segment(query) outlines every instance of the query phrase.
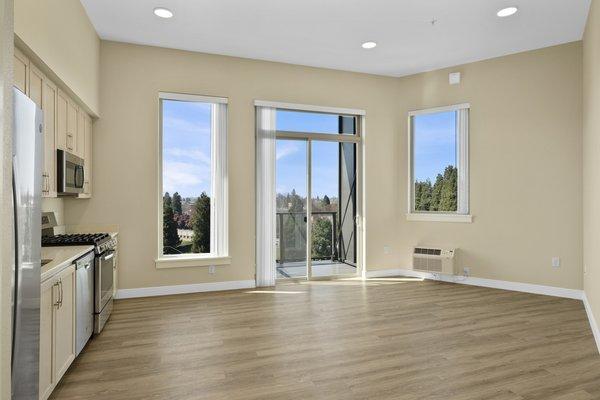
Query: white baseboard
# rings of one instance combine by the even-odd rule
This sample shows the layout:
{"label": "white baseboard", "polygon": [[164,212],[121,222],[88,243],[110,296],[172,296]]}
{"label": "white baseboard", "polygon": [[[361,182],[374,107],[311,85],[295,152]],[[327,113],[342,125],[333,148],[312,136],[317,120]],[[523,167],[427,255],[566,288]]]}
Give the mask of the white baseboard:
{"label": "white baseboard", "polygon": [[192,284],[169,286],[150,287],[144,288],[122,289],[118,289],[115,298],[118,299],[123,299],[145,297],[159,296],[179,294],[220,291],[255,288],[255,280],[242,280],[240,281],[230,281],[206,283]]}
{"label": "white baseboard", "polygon": [[598,350],[600,353],[600,329],[595,318],[588,300],[586,294],[584,294],[583,299],[584,304],[585,308],[591,328],[593,333]]}
{"label": "white baseboard", "polygon": [[408,269],[390,269],[386,270],[374,270],[366,272],[366,277],[371,278],[397,276],[408,276],[454,283],[485,287],[514,291],[545,295],[582,300],[584,297],[584,292],[580,290],[541,285],[489,279],[481,278],[456,276],[456,275],[435,274]]}

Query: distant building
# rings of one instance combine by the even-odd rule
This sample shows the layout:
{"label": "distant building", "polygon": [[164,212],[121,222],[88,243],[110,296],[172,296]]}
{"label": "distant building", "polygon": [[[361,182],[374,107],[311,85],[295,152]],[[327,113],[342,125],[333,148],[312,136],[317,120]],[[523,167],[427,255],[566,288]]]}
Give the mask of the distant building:
{"label": "distant building", "polygon": [[177,233],[182,242],[188,242],[192,241],[193,235],[193,230],[189,229],[177,229]]}

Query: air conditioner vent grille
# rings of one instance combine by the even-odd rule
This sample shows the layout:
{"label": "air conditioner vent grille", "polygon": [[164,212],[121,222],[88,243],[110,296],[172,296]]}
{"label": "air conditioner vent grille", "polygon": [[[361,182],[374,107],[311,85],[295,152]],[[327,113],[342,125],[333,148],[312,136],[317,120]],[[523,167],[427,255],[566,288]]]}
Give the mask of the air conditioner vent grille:
{"label": "air conditioner vent grille", "polygon": [[441,249],[429,248],[415,248],[414,251],[415,254],[438,255],[437,256],[441,255]]}

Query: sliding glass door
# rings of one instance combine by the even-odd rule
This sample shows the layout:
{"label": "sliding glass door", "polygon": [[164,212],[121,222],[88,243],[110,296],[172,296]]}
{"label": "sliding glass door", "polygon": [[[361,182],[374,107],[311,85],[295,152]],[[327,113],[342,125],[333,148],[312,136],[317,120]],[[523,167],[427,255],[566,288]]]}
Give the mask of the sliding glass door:
{"label": "sliding glass door", "polygon": [[357,274],[357,229],[356,225],[357,205],[357,154],[358,146],[354,138],[345,136],[320,135],[317,139],[313,133],[285,132],[278,131],[276,150],[276,266],[278,279],[292,278],[307,279],[314,279],[337,276],[352,276]]}
{"label": "sliding glass door", "polygon": [[311,253],[312,277],[351,275],[356,273],[355,246],[355,193],[355,144],[330,141],[311,141],[311,236]]}
{"label": "sliding glass door", "polygon": [[308,278],[307,220],[308,158],[308,140],[292,140],[278,139],[276,145],[276,266],[277,278]]}

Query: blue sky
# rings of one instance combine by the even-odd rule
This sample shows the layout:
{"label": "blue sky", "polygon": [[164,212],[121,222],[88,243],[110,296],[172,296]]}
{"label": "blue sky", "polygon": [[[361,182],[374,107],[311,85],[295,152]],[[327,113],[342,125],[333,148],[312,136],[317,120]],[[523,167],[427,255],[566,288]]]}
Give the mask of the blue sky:
{"label": "blue sky", "polygon": [[429,179],[434,183],[438,173],[443,173],[446,166],[451,165],[456,166],[456,111],[419,115],[414,118],[414,171],[415,179],[421,181]]}
{"label": "blue sky", "polygon": [[211,105],[206,103],[163,100],[163,190],[172,194],[177,190],[182,197],[197,197],[204,191],[210,195],[211,181],[210,147],[211,139],[210,131],[211,127]]}
{"label": "blue sky", "polygon": [[[166,100],[163,103],[163,189],[173,194],[176,190],[184,197],[196,197],[204,191],[210,195],[211,184],[210,145],[211,105],[204,103],[183,102]],[[442,172],[447,165],[456,165],[455,146],[455,112],[415,116],[415,177],[419,180],[430,179],[434,181],[437,174]],[[276,148],[276,166],[277,170],[276,185],[277,193],[287,193],[294,189],[301,196],[306,196],[306,141],[278,140]],[[313,141],[312,155],[313,163],[313,197],[327,195],[332,198],[338,196],[338,143]],[[282,111],[277,112],[277,125],[279,130],[338,133],[338,119],[336,115]]]}

